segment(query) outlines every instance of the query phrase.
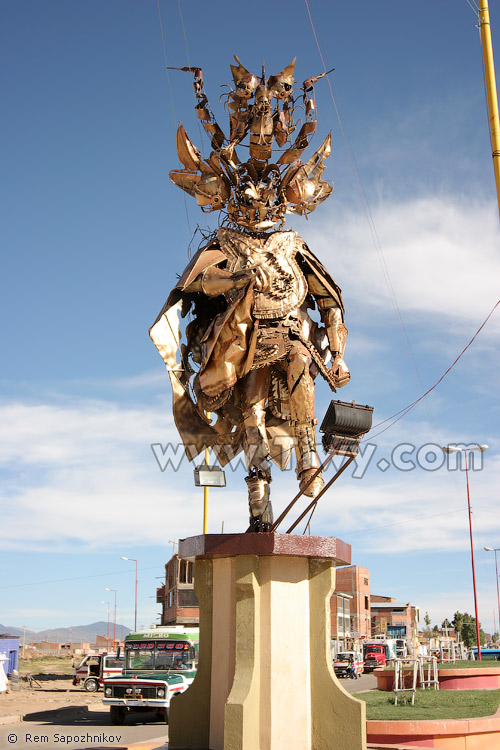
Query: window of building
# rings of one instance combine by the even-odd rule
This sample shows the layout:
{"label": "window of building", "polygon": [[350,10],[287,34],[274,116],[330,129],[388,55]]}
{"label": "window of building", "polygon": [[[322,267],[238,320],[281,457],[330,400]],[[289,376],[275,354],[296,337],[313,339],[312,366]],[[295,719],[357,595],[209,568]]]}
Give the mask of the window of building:
{"label": "window of building", "polygon": [[179,583],[186,583],[187,581],[187,561],[183,559],[182,558],[179,562]]}
{"label": "window of building", "polygon": [[364,597],[365,601],[365,610],[369,610],[369,597],[367,596]]}
{"label": "window of building", "polygon": [[198,607],[198,600],[194,590],[190,589],[183,590],[178,590],[178,605],[181,607]]}

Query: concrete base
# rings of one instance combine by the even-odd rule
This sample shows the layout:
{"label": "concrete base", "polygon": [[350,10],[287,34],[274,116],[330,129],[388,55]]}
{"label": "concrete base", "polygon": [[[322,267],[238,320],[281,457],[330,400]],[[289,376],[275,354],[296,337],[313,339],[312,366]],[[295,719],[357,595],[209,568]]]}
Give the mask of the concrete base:
{"label": "concrete base", "polygon": [[370,743],[369,748],[386,748],[390,750],[397,750],[401,747],[408,748],[438,748],[442,750],[497,750],[500,746],[500,708],[493,716],[459,719],[404,721],[367,721],[367,732]]}
{"label": "concrete base", "polygon": [[334,589],[336,564],[350,564],[350,546],[333,538],[267,534],[243,534],[196,537],[179,542],[179,556],[195,558],[195,587],[200,607],[200,650],[198,673],[189,690],[173,699],[170,710],[169,750],[294,750],[366,750],[365,704],[346,692],[335,677],[330,656],[330,597]]}
{"label": "concrete base", "polygon": [[[495,690],[500,688],[500,666],[496,667],[447,668],[438,668],[438,673],[439,689],[444,690],[481,690],[490,689]],[[377,680],[377,690],[393,691],[394,687],[394,669],[381,668],[373,670]],[[409,678],[410,670],[404,670],[405,680]],[[419,678],[417,678],[417,687],[420,686]]]}

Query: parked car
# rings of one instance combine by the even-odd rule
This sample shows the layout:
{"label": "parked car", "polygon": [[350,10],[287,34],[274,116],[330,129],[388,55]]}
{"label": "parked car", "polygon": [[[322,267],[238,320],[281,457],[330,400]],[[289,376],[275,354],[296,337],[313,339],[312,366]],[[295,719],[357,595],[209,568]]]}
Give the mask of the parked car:
{"label": "parked car", "polygon": [[353,651],[347,651],[338,653],[334,661],[334,669],[336,676],[346,678],[351,676],[351,669],[354,665],[354,675],[356,679],[363,674],[364,665],[361,653]]}
{"label": "parked car", "polygon": [[102,685],[105,678],[120,675],[122,671],[124,659],[116,654],[91,654],[84,657],[80,664],[75,668],[73,678],[73,685],[83,684],[83,689],[89,692],[97,692]]}

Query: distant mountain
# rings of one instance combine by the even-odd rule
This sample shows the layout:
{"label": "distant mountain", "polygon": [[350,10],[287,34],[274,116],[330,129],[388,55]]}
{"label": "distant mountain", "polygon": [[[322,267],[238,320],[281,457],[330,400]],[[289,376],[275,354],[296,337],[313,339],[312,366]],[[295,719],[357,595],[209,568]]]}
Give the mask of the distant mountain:
{"label": "distant mountain", "polygon": [[0,624],[0,635],[6,635],[19,636],[22,638],[25,633],[26,642],[32,641],[36,635],[35,631],[29,630],[30,629],[19,628],[12,626],[5,626]]}
{"label": "distant mountain", "polygon": [[[9,634],[15,636],[19,636],[27,643],[38,643],[42,641],[48,641],[54,643],[65,643],[74,642],[94,643],[98,635],[106,637],[108,629],[108,624],[105,620],[87,625],[83,625],[43,630],[38,633],[27,629],[10,626],[5,626],[0,624],[0,634]],[[116,637],[121,640],[132,630],[120,624],[116,624]],[[109,636],[113,637],[113,623],[109,623]]]}

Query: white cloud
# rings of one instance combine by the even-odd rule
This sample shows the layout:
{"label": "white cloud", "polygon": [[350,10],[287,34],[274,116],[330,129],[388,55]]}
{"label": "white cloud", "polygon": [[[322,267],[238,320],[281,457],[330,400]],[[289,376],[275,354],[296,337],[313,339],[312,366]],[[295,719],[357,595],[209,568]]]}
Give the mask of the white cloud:
{"label": "white cloud", "polygon": [[[376,235],[372,236],[370,226],[362,211],[333,208],[307,231],[308,245],[322,260],[344,290],[345,297],[350,301],[351,311],[356,308],[392,311],[391,287],[407,324],[416,315],[433,316],[437,328],[454,323],[480,323],[499,299],[500,257],[498,251],[500,236],[497,210],[492,202],[486,204],[455,196],[434,196],[399,202],[382,201],[371,210]],[[496,315],[484,333],[500,329],[500,316]]]}
{"label": "white cloud", "polygon": [[[167,413],[148,408],[127,408],[111,402],[80,400],[72,405],[19,403],[0,407],[0,419],[7,430],[1,447],[7,472],[3,490],[3,522],[0,534],[5,549],[31,547],[55,550],[108,548],[134,539],[137,544],[164,544],[167,529],[170,538],[201,533],[202,493],[193,486],[192,465],[184,460],[178,472],[160,470],[150,447],[152,442],[179,442],[176,429]],[[360,461],[356,474],[346,472],[320,502],[314,518],[313,533],[343,536],[371,551],[380,550],[380,539],[386,539],[385,552],[396,553],[406,550],[430,550],[438,544],[443,548],[458,549],[465,545],[461,515],[448,513],[463,506],[464,476],[462,472],[428,471],[418,467],[406,472],[407,461],[419,461],[419,445],[433,445],[423,422],[407,419],[404,429],[399,425],[379,437],[370,460],[368,453]],[[226,470],[228,489],[211,491],[211,519],[218,532],[224,523],[225,531],[244,531],[247,521],[246,491],[241,472]],[[476,522],[481,533],[500,528],[500,517],[493,515],[494,480],[499,458],[488,453],[484,471],[474,473],[474,499],[477,505]],[[298,491],[294,473],[275,470],[272,493],[276,516]],[[399,466],[392,448],[400,442],[408,443],[407,454]],[[306,504],[303,497],[280,531],[284,531]],[[391,467],[384,474],[376,464],[384,457],[391,459]],[[418,519],[443,513],[442,520]],[[408,442],[408,430],[415,450]]]}
{"label": "white cloud", "polygon": [[[0,449],[5,476],[2,492],[3,520],[0,536],[5,549],[33,548],[51,551],[73,551],[77,548],[105,549],[132,540],[138,544],[165,544],[165,529],[173,537],[200,533],[203,491],[194,489],[192,465],[185,459],[177,472],[170,470],[161,472],[151,448],[152,443],[179,444],[179,437],[168,408],[124,407],[110,401],[78,399],[69,403],[30,403],[19,401],[13,404],[0,405],[0,421],[3,426]],[[217,509],[230,528],[241,528],[245,521],[238,518],[231,505],[227,510]],[[245,493],[242,487],[236,495],[243,494],[242,508],[245,514]],[[221,503],[213,490],[212,507]]]}
{"label": "white cloud", "polygon": [[59,403],[34,403],[18,401],[13,403],[0,405],[1,420],[3,429],[0,438],[0,454],[2,463],[55,465],[60,468],[84,465],[91,459],[97,464],[108,464],[108,456],[119,452],[122,464],[131,447],[142,443],[148,445],[158,436],[174,441],[175,430],[169,406],[165,405],[164,411],[150,408],[127,408],[108,401],[93,399],[74,399],[69,404],[67,400]]}
{"label": "white cloud", "polygon": [[[186,461],[179,472],[160,472],[150,445],[180,442],[172,417],[169,398],[155,399],[152,406],[120,404],[118,399],[52,397],[0,404],[0,463],[5,471],[2,535],[5,546],[68,549],[75,546],[97,548],[133,539],[142,544],[163,544],[167,527],[169,537],[201,533],[201,491],[193,490],[191,465]],[[430,348],[448,347],[450,330],[461,331],[480,320],[497,296],[500,261],[498,254],[498,218],[491,208],[453,198],[440,198],[377,206],[373,214],[398,301],[406,319],[426,323]],[[319,505],[312,528],[322,534],[350,533],[373,525],[374,536],[358,535],[366,549],[380,549],[380,537],[389,541],[384,551],[428,550],[437,544],[436,524],[412,519],[450,510],[450,497],[457,497],[462,476],[450,483],[443,472],[389,470],[384,474],[373,464],[362,481],[344,476]],[[332,214],[308,231],[307,241],[359,305],[369,324],[389,304],[383,274],[367,229],[352,210],[333,222]],[[248,522],[243,474],[227,472],[230,488],[210,494],[214,523],[232,531],[242,531]],[[417,448],[431,441],[438,445],[443,442],[416,411],[375,439],[378,457],[390,457],[394,446],[411,441]],[[280,474],[276,469],[272,490],[276,510],[281,510],[297,491],[293,474]],[[438,542],[450,550],[464,545],[461,526],[455,515],[445,516]],[[489,498],[496,495],[490,469],[477,478],[476,500],[491,512]],[[112,384],[118,394],[126,388],[157,384],[157,373],[140,373],[133,378]],[[374,360],[374,343],[358,319],[356,336],[370,346],[363,356]],[[382,409],[386,414],[397,370],[381,380],[387,391]],[[477,513],[479,529],[499,528],[498,519]],[[383,358],[362,375],[366,382],[386,366]],[[484,332],[490,342],[500,320],[498,314]],[[440,424],[438,432],[457,441],[461,436]],[[440,408],[445,397],[440,390],[432,404]],[[388,525],[380,534],[374,527]],[[389,528],[389,522],[406,522]],[[162,369],[162,384],[168,378]]]}

